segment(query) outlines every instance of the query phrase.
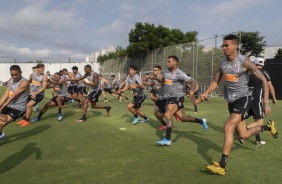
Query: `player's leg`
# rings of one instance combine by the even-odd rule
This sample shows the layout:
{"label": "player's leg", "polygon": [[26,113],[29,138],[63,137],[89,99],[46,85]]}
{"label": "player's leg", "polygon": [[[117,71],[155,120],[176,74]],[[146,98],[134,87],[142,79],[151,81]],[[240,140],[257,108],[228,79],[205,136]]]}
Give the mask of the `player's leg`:
{"label": "player's leg", "polygon": [[179,109],[175,114],[178,118],[179,117],[182,122],[186,122],[197,123],[203,126],[205,130],[208,130],[208,127],[206,123],[206,119],[204,118],[202,119],[196,118],[192,116],[187,116],[185,113],[185,109],[183,108]]}

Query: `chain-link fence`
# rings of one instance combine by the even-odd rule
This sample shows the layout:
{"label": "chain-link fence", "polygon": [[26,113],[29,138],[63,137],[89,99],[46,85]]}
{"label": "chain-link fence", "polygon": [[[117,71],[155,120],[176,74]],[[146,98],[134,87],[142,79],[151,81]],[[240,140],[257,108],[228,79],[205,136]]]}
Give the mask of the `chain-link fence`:
{"label": "chain-link fence", "polygon": [[[177,45],[156,49],[150,52],[146,55],[135,57],[128,58],[128,57],[119,58],[106,61],[102,64],[100,69],[100,73],[120,73],[120,78],[122,81],[126,78],[130,66],[133,65],[137,66],[142,78],[147,71],[152,71],[154,66],[158,65],[162,67],[162,69],[166,69],[166,65],[167,57],[171,55],[175,55],[180,59],[179,68],[183,71],[190,74],[199,84],[200,88],[202,92],[208,87],[213,80],[219,65],[219,63],[224,56],[221,48],[220,47],[222,43],[222,36],[215,36],[215,37],[195,42],[188,43]],[[219,87],[213,95],[223,95],[223,90],[224,82],[222,81]]]}

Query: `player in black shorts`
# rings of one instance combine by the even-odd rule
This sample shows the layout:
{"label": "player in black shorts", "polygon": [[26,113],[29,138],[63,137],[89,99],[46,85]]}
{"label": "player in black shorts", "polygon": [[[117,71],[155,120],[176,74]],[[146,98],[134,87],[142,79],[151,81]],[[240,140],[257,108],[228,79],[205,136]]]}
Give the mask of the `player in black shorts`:
{"label": "player in black shorts", "polygon": [[[262,96],[263,98],[263,90],[261,81],[257,79],[254,75],[250,73],[249,76],[249,80],[248,85],[252,100],[252,105],[248,115],[253,116],[253,117],[255,121],[247,126],[248,128],[262,126],[263,124],[263,120],[264,116],[263,107],[262,100],[263,102]],[[264,59],[262,58],[256,58],[254,62],[256,66],[264,75],[267,81],[270,91],[270,93],[272,97],[272,103],[276,105],[277,99],[276,101],[275,91],[273,86],[271,82],[270,76],[266,71],[262,69],[264,65]],[[261,134],[256,134],[255,137],[256,141],[256,145],[266,144],[265,143],[267,142],[261,140],[260,135]],[[240,142],[243,143],[243,141],[239,139]]]}

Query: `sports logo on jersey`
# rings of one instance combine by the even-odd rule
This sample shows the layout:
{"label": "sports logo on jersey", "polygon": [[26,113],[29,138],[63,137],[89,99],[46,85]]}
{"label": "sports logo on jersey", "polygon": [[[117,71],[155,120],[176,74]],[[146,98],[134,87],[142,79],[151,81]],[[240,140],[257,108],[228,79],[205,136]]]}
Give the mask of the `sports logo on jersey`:
{"label": "sports logo on jersey", "polygon": [[171,78],[174,79],[176,78],[176,74],[171,74]]}
{"label": "sports logo on jersey", "polygon": [[235,63],[233,66],[233,71],[235,72],[239,72],[240,70],[240,63]]}

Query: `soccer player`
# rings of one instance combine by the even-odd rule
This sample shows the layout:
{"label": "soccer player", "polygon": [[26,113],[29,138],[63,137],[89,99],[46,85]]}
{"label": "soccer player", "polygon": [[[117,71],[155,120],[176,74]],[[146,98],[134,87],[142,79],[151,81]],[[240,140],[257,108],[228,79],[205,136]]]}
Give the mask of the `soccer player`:
{"label": "soccer player", "polygon": [[101,83],[101,88],[104,88],[102,92],[102,94],[105,100],[103,102],[107,103],[108,101],[107,97],[106,96],[106,92],[107,92],[112,95],[112,96],[117,98],[118,100],[119,98],[117,95],[113,94],[112,89],[112,88],[109,82],[104,78],[103,77],[102,75],[99,75],[99,79]]}
{"label": "soccer player", "polygon": [[85,84],[90,86],[90,92],[86,99],[84,100],[83,105],[83,113],[82,117],[78,120],[75,122],[82,122],[87,120],[86,116],[87,114],[88,105],[89,101],[91,103],[91,107],[95,109],[106,109],[106,115],[108,116],[110,112],[111,108],[111,106],[102,106],[97,104],[99,96],[100,96],[102,92],[101,89],[100,85],[99,76],[96,72],[93,71],[91,65],[85,65],[84,69],[85,73],[82,77],[73,79],[68,79],[71,81],[79,81]]}
{"label": "soccer player", "polygon": [[[74,101],[75,97],[74,97],[75,95],[74,94],[77,89],[77,85],[78,85],[77,81],[70,81],[72,82],[66,81],[67,85],[68,92],[69,96],[69,100],[70,99],[72,100],[70,101],[72,105],[74,105]],[[64,76],[68,81],[68,79],[72,79],[75,78],[75,74],[70,72],[68,72],[68,70],[64,68],[62,71],[63,71]]]}
{"label": "soccer player", "polygon": [[167,69],[164,73],[164,78],[159,82],[165,82],[165,87],[166,93],[168,97],[168,104],[166,108],[166,110],[164,114],[166,121],[166,134],[165,138],[155,143],[158,145],[171,145],[171,138],[172,128],[173,124],[172,117],[174,114],[183,122],[192,122],[197,123],[203,126],[206,131],[208,127],[206,123],[206,119],[200,119],[190,116],[186,116],[185,114],[183,102],[184,102],[183,87],[184,82],[191,82],[191,84],[190,99],[194,99],[193,95],[193,91],[195,90],[196,85],[194,80],[185,73],[178,68],[179,60],[177,56],[169,56],[167,62]]}
{"label": "soccer player", "polygon": [[[196,100],[192,100],[192,102],[194,106],[194,111],[195,113],[199,112],[197,110],[197,102],[196,102],[198,99],[198,89],[199,89],[197,81],[194,79],[193,79],[195,82],[196,83],[196,87],[194,91],[193,90],[194,98]],[[186,96],[189,97],[189,95],[191,88],[191,83],[189,82],[187,83],[186,84]],[[190,74],[186,74],[189,76],[190,78]]]}
{"label": "soccer player", "polygon": [[[148,73],[145,74],[145,80],[144,78],[143,84],[144,84],[146,89],[150,89],[150,98],[152,101],[156,101],[157,99],[156,97],[157,93],[156,95],[155,81],[152,80],[150,74]],[[146,96],[145,97],[148,99]]]}
{"label": "soccer player", "polygon": [[26,110],[27,101],[29,96],[29,84],[28,80],[23,77],[22,78],[22,73],[21,68],[17,65],[12,65],[10,68],[11,79],[8,81],[6,90],[2,96],[0,100],[0,132],[0,141],[5,138],[6,134],[2,132],[4,127],[13,121],[23,116]]}
{"label": "soccer player", "polygon": [[244,139],[263,131],[270,131],[273,137],[276,138],[278,134],[274,126],[274,122],[269,122],[265,125],[258,127],[246,128],[246,123],[244,120],[247,116],[248,109],[250,108],[250,103],[247,84],[248,82],[247,78],[248,70],[255,76],[262,81],[263,91],[264,91],[263,108],[266,116],[272,111],[268,105],[269,101],[268,97],[269,93],[267,82],[263,74],[257,68],[253,62],[243,56],[238,54],[238,44],[239,40],[237,36],[232,34],[224,37],[223,45],[223,49],[225,56],[220,63],[214,80],[209,87],[206,92],[202,94],[202,100],[208,98],[208,94],[215,90],[223,76],[225,80],[225,92],[224,96],[228,103],[228,107],[230,115],[226,121],[224,125],[224,143],[221,158],[219,163],[215,162],[211,165],[207,165],[207,169],[214,173],[221,175],[225,175],[225,171],[226,163],[232,147],[234,139],[233,134],[234,128],[240,137],[240,138]]}
{"label": "soccer player", "polygon": [[46,103],[39,113],[37,117],[31,120],[31,122],[36,122],[40,120],[43,114],[47,111],[49,107],[56,106],[58,107],[58,121],[61,121],[63,117],[62,116],[62,108],[63,104],[69,100],[68,97],[68,91],[65,77],[60,75],[60,73],[55,73],[52,78],[54,78],[48,82],[50,82],[50,84],[53,84],[55,95],[50,101]]}
{"label": "soccer player", "polygon": [[123,93],[120,93],[118,92],[119,90],[122,86],[119,80],[115,78],[115,75],[112,75],[111,78],[112,82],[110,83],[111,85],[114,89],[113,91],[117,94],[118,94],[120,103],[121,101],[121,96],[125,98],[126,101],[129,100]]}
{"label": "soccer player", "polygon": [[[248,113],[254,117],[255,122],[252,123],[247,126],[247,128],[255,127],[264,125],[263,124],[263,120],[264,116],[262,103],[263,99],[262,97],[263,93],[263,90],[261,81],[256,78],[251,72],[249,75],[249,83],[248,81],[249,92],[251,93],[251,97],[252,103],[250,111]],[[272,97],[272,103],[275,104],[277,102],[274,88],[271,82],[270,75],[264,70],[263,69],[264,63],[264,59],[262,58],[255,58],[254,62],[256,66],[262,73],[265,77],[267,81],[270,93]],[[265,144],[266,142],[261,140],[260,135],[261,134],[256,134],[255,137],[257,146],[258,145]],[[239,141],[242,143],[244,142]]]}
{"label": "soccer player", "polygon": [[157,81],[156,83],[155,81],[155,88],[157,92],[158,96],[156,101],[154,98],[155,104],[154,115],[155,115],[157,119],[161,122],[162,126],[157,130],[166,130],[166,123],[164,120],[164,115],[168,103],[167,94],[166,94],[164,82],[158,82],[158,80],[162,81],[163,77],[163,76],[161,73],[161,66],[156,65],[153,69],[153,76],[150,76],[150,78]]}
{"label": "soccer player", "polygon": [[146,123],[149,119],[145,114],[140,111],[141,105],[144,101],[145,99],[144,90],[144,86],[138,74],[136,74],[137,70],[137,67],[135,66],[130,66],[129,71],[129,75],[126,79],[125,87],[120,90],[121,93],[125,91],[130,87],[132,90],[134,96],[132,102],[128,104],[128,109],[134,116],[134,118],[132,122],[132,125],[136,125],[140,116],[144,118],[141,122]]}
{"label": "soccer player", "polygon": [[32,112],[32,107],[37,105],[44,97],[44,90],[46,89],[47,83],[48,78],[47,77],[44,73],[45,68],[44,64],[37,64],[37,71],[31,74],[30,73],[29,81],[31,84],[31,90],[25,114],[22,118],[23,119],[16,124],[23,126],[27,126],[31,123],[29,122]]}

